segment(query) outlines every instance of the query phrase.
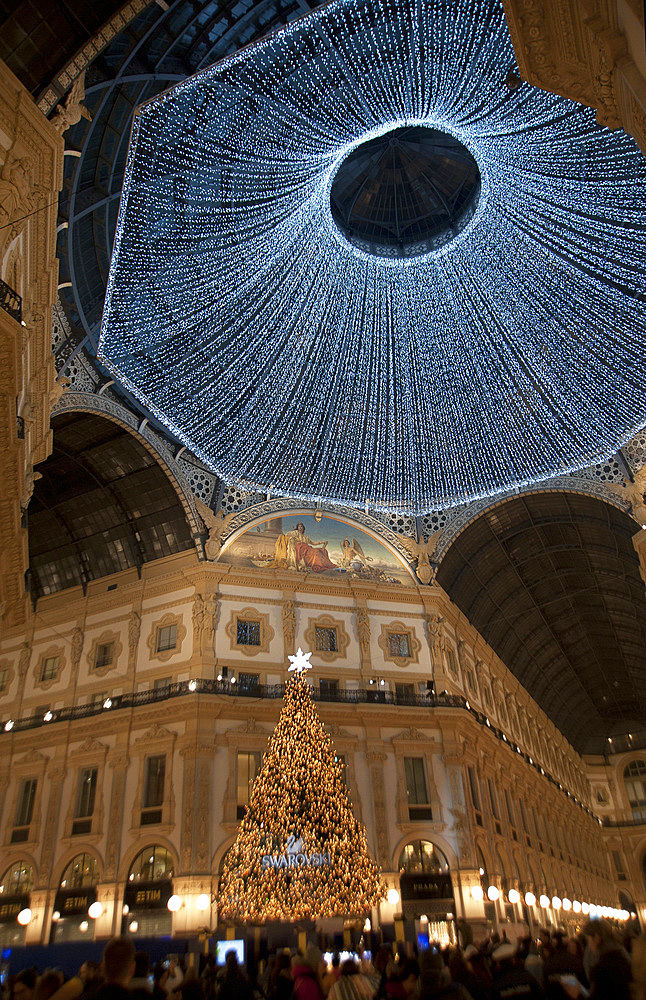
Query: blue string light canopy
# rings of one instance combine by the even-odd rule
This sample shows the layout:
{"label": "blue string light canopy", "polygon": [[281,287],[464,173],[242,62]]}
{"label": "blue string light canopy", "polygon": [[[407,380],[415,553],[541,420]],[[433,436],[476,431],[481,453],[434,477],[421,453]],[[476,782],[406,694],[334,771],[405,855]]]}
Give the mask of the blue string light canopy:
{"label": "blue string light canopy", "polygon": [[145,103],[135,116],[102,326],[99,356],[153,414],[227,482],[298,498],[420,514],[604,460],[646,423],[643,380],[646,163],[630,136],[599,127],[592,111],[524,84],[510,92],[503,83],[514,58],[501,4],[493,0],[338,0]]}

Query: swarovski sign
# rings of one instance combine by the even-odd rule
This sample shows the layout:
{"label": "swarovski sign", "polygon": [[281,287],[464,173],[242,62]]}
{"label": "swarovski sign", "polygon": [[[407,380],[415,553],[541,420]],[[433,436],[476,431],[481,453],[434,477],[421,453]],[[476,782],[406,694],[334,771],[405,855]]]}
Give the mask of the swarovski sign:
{"label": "swarovski sign", "polygon": [[293,836],[289,836],[287,842],[287,848],[284,854],[267,854],[262,856],[262,871],[272,868],[278,869],[287,868],[319,867],[331,864],[331,854],[323,852],[316,852],[309,854],[304,851],[302,839],[297,839]]}

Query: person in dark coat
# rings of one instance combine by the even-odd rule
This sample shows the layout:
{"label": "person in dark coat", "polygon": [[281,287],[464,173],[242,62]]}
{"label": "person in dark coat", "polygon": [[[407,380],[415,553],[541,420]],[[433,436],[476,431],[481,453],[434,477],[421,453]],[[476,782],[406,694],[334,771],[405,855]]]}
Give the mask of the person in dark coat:
{"label": "person in dark coat", "polygon": [[135,949],[131,940],[124,937],[115,937],[106,944],[103,954],[103,964],[105,980],[95,995],[95,1000],[130,1000],[131,996],[129,986],[135,970]]}

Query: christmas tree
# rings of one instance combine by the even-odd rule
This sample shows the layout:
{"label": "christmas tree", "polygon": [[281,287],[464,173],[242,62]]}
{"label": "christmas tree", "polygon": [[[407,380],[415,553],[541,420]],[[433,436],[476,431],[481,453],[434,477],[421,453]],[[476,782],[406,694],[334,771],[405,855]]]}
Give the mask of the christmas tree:
{"label": "christmas tree", "polygon": [[219,915],[222,920],[236,922],[257,922],[365,914],[385,896],[386,888],[368,852],[365,829],[354,817],[343,775],[343,765],[335,756],[331,741],[312,702],[302,671],[310,667],[309,656],[299,649],[297,655],[289,657],[294,673],[286,685],[283,708],[255,780],[238,836],[226,859],[219,892]]}

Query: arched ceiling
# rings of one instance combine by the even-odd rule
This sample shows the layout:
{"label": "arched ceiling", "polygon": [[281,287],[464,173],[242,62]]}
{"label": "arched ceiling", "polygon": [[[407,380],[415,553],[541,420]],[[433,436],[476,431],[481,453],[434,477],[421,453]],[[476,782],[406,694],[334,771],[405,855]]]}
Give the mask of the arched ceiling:
{"label": "arched ceiling", "polygon": [[571,494],[541,492],[508,500],[489,509],[463,531],[449,549],[440,566],[437,579],[456,604],[571,743],[581,752],[601,752],[608,736],[643,729],[646,716],[646,593],[632,539],[637,529],[635,522],[616,508],[594,498]]}
{"label": "arched ceiling", "polygon": [[109,420],[84,413],[72,413],[53,418],[54,446],[51,457],[37,468],[40,473],[28,511],[31,584],[32,597],[36,598],[73,586],[84,586],[91,580],[134,567],[139,569],[145,562],[193,547],[193,541],[183,508],[173,486],[150,452],[133,435]]}

